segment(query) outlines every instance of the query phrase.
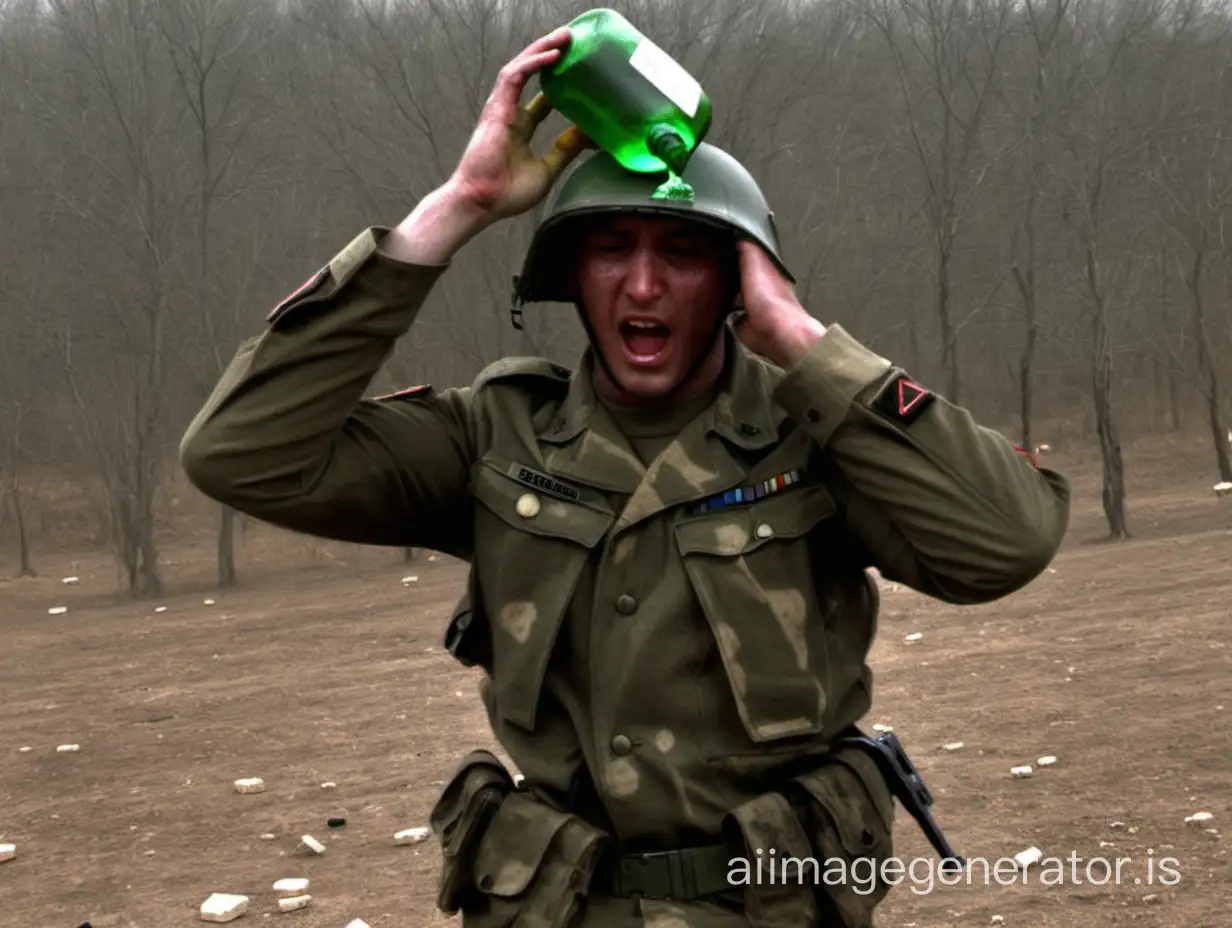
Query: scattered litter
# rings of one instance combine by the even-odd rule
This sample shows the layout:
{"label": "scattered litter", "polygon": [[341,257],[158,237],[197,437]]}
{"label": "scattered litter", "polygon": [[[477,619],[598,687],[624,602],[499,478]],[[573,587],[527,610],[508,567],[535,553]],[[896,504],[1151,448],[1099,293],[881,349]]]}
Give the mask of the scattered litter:
{"label": "scattered litter", "polygon": [[346,825],[346,819],[343,817],[332,817],[327,820],[328,827],[333,828],[338,828]]}
{"label": "scattered litter", "polygon": [[1155,903],[1159,901],[1159,894],[1151,893],[1143,896],[1142,901],[1147,904]]}
{"label": "scattered litter", "polygon": [[1004,917],[998,914],[991,916],[990,923],[995,925],[1004,924]]}
{"label": "scattered litter", "polygon": [[1102,848],[1108,848],[1115,847],[1115,843],[1103,840],[1099,840],[1099,846]]}
{"label": "scattered litter", "polygon": [[427,838],[431,832],[428,827],[416,827],[397,832],[394,836],[394,841],[396,845],[409,845],[421,842]]}
{"label": "scattered litter", "polygon": [[248,908],[248,897],[243,895],[219,893],[214,893],[201,905],[200,914],[202,920],[213,922],[229,922],[245,914]]}
{"label": "scattered litter", "polygon": [[1232,482],[1220,482],[1214,486],[1214,491],[1217,497],[1221,497],[1232,493]]}
{"label": "scattered litter", "polygon": [[16,845],[12,844],[0,844],[0,862],[11,860],[16,856],[17,850]]}
{"label": "scattered litter", "polygon": [[436,561],[436,557],[435,555],[431,555],[427,558],[428,562],[434,562]]}
{"label": "scattered litter", "polygon": [[1198,812],[1184,818],[1186,823],[1198,824],[1210,821],[1214,816],[1208,812]]}
{"label": "scattered litter", "polygon": [[262,778],[243,778],[235,781],[234,785],[236,792],[243,794],[250,794],[263,792],[265,789],[265,784]]}
{"label": "scattered litter", "polygon": [[79,745],[75,744],[65,744],[57,747],[57,753],[71,753],[79,751]]}
{"label": "scattered litter", "polygon": [[871,726],[874,731],[881,733],[886,733],[893,731],[892,726],[881,724],[875,724]]}
{"label": "scattered litter", "polygon": [[401,581],[404,585],[408,585],[419,581],[417,576],[404,576]]}
{"label": "scattered litter", "polygon": [[960,741],[943,744],[943,749],[947,751],[956,751],[962,749],[964,746],[964,742]]}
{"label": "scattered litter", "polygon": [[1057,757],[1049,755],[1038,758],[1037,762],[1040,767],[1054,765],[1057,761]]}
{"label": "scattered litter", "polygon": [[1032,776],[1033,772],[1031,765],[1023,765],[1021,766],[1016,766],[1011,768],[1011,774],[1016,778],[1026,778]]}
{"label": "scattered litter", "polygon": [[1031,865],[1040,861],[1043,856],[1042,851],[1036,847],[1031,847],[1013,856],[1014,859],[1020,868],[1025,869]]}
{"label": "scattered litter", "polygon": [[283,912],[288,912],[306,907],[310,902],[312,897],[307,894],[290,897],[282,898],[278,900],[279,909]]}
{"label": "scattered litter", "polygon": [[287,896],[294,896],[302,893],[309,887],[309,880],[306,878],[286,878],[276,881],[273,885],[273,889],[282,895]]}
{"label": "scattered litter", "polygon": [[29,746],[22,746],[18,750],[22,753],[30,752],[33,749]]}
{"label": "scattered litter", "polygon": [[154,609],[154,613],[160,613],[165,612],[167,607],[163,606],[159,606]]}
{"label": "scattered litter", "polygon": [[336,788],[337,785],[336,782],[330,781],[321,783],[321,788],[326,789],[331,789]]}
{"label": "scattered litter", "polygon": [[326,853],[326,847],[310,835],[303,835],[301,838],[302,843],[318,855]]}
{"label": "scattered litter", "polygon": [[79,578],[76,576],[71,576],[63,578],[62,583],[68,585],[76,584],[79,582]]}
{"label": "scattered litter", "polygon": [[58,615],[63,614],[67,612],[67,607],[63,606],[58,606],[56,607],[49,608],[48,613],[51,615]]}
{"label": "scattered litter", "polygon": [[346,925],[345,928],[371,928],[361,919],[356,919]]}
{"label": "scattered litter", "polygon": [[215,605],[215,599],[204,599],[202,604],[209,606]]}
{"label": "scattered litter", "polygon": [[1115,821],[1110,823],[1109,827],[1115,829],[1123,829],[1126,827],[1126,823],[1119,821]]}
{"label": "scattered litter", "polygon": [[260,839],[268,841],[271,840],[276,840],[277,836],[272,833],[264,833],[260,835]]}
{"label": "scattered litter", "polygon": [[921,633],[915,632],[917,633],[911,633],[905,636],[903,640],[910,642],[919,640],[923,637]]}

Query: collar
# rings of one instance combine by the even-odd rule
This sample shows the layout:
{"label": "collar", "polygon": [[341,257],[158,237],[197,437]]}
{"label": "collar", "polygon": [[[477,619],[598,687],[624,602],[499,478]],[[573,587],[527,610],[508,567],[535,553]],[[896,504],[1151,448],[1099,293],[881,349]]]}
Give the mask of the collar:
{"label": "collar", "polygon": [[[596,365],[593,349],[588,346],[571,378],[567,394],[557,411],[538,433],[538,440],[549,447],[546,453],[555,472],[587,484],[629,494],[641,483],[647,472],[595,394],[594,378]],[[727,360],[716,396],[697,422],[705,435],[716,434],[732,447],[749,451],[771,446],[779,440],[779,430],[787,414],[772,403],[772,392],[783,375],[781,369],[751,352],[727,325],[723,328]]]}

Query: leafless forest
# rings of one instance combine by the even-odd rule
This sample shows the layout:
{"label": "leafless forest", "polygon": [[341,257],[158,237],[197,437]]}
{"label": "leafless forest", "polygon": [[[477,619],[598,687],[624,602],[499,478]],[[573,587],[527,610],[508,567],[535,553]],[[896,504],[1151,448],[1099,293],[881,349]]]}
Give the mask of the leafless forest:
{"label": "leafless forest", "polygon": [[[738,155],[765,184],[804,302],[823,322],[836,322],[1027,447],[1091,443],[1103,460],[1103,505],[1111,538],[1134,532],[1123,442],[1148,433],[1191,433],[1211,482],[1230,481],[1228,392],[1232,361],[1232,10],[1220,0],[764,0],[648,0],[613,4],[697,75],[716,104],[711,140]],[[0,533],[19,571],[37,572],[40,546],[59,533],[81,531],[111,546],[133,596],[162,590],[158,544],[175,525],[167,500],[180,435],[242,339],[260,331],[266,311],[368,224],[393,225],[452,170],[499,67],[528,42],[587,7],[549,0],[0,0]],[[524,333],[509,325],[509,293],[533,220],[526,216],[475,241],[438,289],[374,390],[413,382],[462,383],[499,355],[537,352],[571,363],[582,342],[569,306],[529,307]],[[220,514],[219,583],[234,583],[233,518]],[[70,491],[89,501],[87,529],[56,513],[56,499]],[[545,128],[543,146],[564,126],[555,115]]]}

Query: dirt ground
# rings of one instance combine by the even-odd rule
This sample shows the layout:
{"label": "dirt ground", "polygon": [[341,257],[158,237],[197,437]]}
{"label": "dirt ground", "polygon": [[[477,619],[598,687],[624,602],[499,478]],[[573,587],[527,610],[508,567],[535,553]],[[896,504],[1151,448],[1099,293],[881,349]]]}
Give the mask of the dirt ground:
{"label": "dirt ground", "polygon": [[[403,565],[395,552],[322,544],[264,529],[250,530],[241,553],[242,588],[215,592],[208,522],[200,536],[163,546],[170,592],[158,601],[133,604],[116,595],[116,571],[104,552],[38,552],[39,578],[0,580],[0,840],[18,845],[18,857],[0,865],[0,927],[192,926],[202,901],[213,891],[249,894],[250,913],[238,922],[341,928],[358,917],[374,928],[448,925],[433,909],[436,845],[394,846],[394,832],[423,824],[440,783],[466,748],[493,744],[476,695],[477,678],[440,651],[442,633],[463,577],[458,564],[442,557]],[[1215,499],[1204,445],[1129,447],[1131,541],[1104,543],[1096,460],[1059,453],[1045,460],[1073,477],[1077,502],[1066,547],[1049,572],[1023,592],[996,605],[957,610],[886,584],[882,630],[872,658],[877,676],[874,710],[863,722],[893,725],[936,795],[935,815],[961,854],[994,863],[1035,845],[1049,858],[1077,855],[1077,873],[1034,870],[1026,882],[976,865],[970,885],[928,887],[922,869],[892,892],[878,924],[893,928],[989,925],[998,913],[1006,926],[1226,926],[1232,868],[1226,834],[1232,814],[1232,666],[1227,646],[1232,592],[1232,499]],[[273,881],[310,877],[311,906],[279,914]],[[932,856],[919,830],[900,807],[899,857]],[[1021,780],[1009,772],[1046,754],[1058,761]],[[265,793],[238,796],[234,779],[264,777]],[[329,848],[319,857],[298,847],[308,833]],[[1091,859],[1124,860],[1119,881],[1096,862]],[[1214,815],[1204,824],[1185,823],[1198,810]]]}

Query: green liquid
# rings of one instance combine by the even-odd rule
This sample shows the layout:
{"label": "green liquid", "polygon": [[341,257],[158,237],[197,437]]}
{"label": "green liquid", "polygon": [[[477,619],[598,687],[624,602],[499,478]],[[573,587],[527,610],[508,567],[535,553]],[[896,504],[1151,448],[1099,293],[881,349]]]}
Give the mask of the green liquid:
{"label": "green liquid", "polygon": [[654,196],[658,199],[691,198],[691,190],[680,178],[693,151],[709,131],[712,119],[711,102],[694,79],[623,17],[613,10],[599,9],[586,12],[568,24],[572,38],[563,58],[553,67],[539,72],[540,86],[551,105],[628,170],[640,173],[669,172],[669,178]]}

